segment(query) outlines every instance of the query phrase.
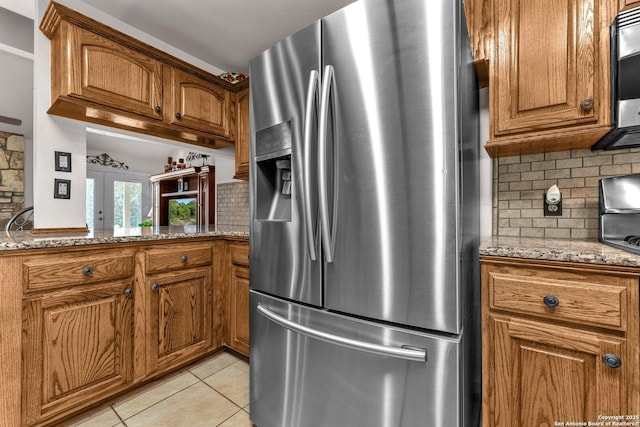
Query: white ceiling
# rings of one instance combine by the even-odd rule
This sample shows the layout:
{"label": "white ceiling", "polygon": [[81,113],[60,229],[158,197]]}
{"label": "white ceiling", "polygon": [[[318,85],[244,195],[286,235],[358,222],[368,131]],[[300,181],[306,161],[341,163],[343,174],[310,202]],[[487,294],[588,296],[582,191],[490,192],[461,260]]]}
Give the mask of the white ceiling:
{"label": "white ceiling", "polygon": [[352,2],[353,0],[189,0],[182,2],[171,0],[81,0],[86,3],[205,62],[227,71],[247,72],[249,60],[278,41],[318,19]]}

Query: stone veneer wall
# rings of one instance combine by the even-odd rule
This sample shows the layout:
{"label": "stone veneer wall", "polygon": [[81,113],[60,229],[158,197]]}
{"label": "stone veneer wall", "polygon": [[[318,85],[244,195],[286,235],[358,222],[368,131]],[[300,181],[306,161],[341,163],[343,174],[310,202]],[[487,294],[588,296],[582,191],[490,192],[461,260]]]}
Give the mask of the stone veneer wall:
{"label": "stone veneer wall", "polygon": [[24,208],[24,137],[21,135],[16,135],[0,132],[0,226],[4,228],[9,219],[17,212]]}
{"label": "stone veneer wall", "polygon": [[[596,238],[598,231],[598,180],[604,177],[640,173],[640,148],[609,151],[578,150],[550,153],[499,158],[493,160],[493,234],[503,236],[570,238]],[[562,195],[562,216],[556,217],[549,216],[545,217],[543,211],[543,195],[549,187],[554,184],[558,186]]]}
{"label": "stone veneer wall", "polygon": [[222,183],[217,185],[217,209],[216,222],[218,225],[249,226],[249,182],[230,182],[228,183]]}

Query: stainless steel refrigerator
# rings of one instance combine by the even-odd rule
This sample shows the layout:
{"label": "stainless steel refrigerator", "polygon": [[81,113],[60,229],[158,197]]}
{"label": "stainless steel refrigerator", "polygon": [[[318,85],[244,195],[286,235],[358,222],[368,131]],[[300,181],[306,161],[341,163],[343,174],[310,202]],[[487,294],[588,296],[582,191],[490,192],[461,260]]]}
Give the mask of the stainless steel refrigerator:
{"label": "stainless steel refrigerator", "polygon": [[250,249],[250,347],[251,419],[258,427],[427,426],[470,426],[479,424],[480,358],[479,336],[478,197],[478,105],[476,84],[462,4],[459,0],[359,0],[296,33],[250,61],[251,130],[250,203],[251,230]]}

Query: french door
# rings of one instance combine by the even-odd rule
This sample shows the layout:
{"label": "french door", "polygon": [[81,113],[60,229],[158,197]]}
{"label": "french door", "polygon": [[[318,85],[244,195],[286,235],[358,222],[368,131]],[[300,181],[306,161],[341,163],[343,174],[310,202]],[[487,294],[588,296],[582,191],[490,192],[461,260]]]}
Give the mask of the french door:
{"label": "french door", "polygon": [[147,220],[147,214],[151,209],[150,190],[150,184],[147,175],[123,173],[116,173],[87,170],[86,200],[87,224],[88,228],[96,230],[126,228],[136,227],[141,222]]}

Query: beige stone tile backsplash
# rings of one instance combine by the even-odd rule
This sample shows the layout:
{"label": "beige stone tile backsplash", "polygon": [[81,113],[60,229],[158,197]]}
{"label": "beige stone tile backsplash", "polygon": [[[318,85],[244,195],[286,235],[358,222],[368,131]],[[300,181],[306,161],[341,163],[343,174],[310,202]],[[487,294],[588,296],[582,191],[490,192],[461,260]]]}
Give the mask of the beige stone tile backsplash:
{"label": "beige stone tile backsplash", "polygon": [[[503,236],[570,238],[596,238],[598,231],[598,180],[604,177],[640,173],[640,148],[620,150],[606,151],[577,150],[499,158],[493,160],[493,234]],[[543,196],[547,189],[554,184],[558,186],[562,194],[562,217],[543,216]]]}
{"label": "beige stone tile backsplash", "polygon": [[219,225],[245,226],[249,226],[249,187],[248,182],[236,182],[222,183],[217,185],[217,208],[216,223]]}

